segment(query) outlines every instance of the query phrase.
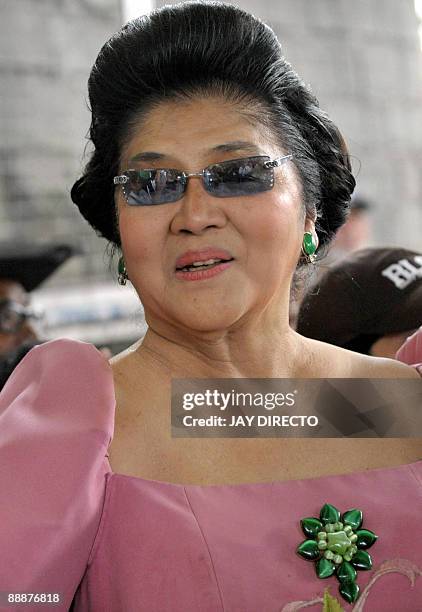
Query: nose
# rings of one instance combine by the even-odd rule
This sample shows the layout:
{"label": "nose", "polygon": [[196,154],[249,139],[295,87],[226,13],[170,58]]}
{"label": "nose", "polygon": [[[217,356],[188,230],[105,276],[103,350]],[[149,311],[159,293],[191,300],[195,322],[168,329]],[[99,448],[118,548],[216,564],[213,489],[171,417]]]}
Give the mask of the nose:
{"label": "nose", "polygon": [[200,234],[209,228],[222,228],[227,222],[227,218],[222,206],[222,200],[213,196],[206,191],[201,177],[190,177],[183,197],[177,204],[177,209],[172,220],[171,226],[171,230],[174,234],[185,233]]}

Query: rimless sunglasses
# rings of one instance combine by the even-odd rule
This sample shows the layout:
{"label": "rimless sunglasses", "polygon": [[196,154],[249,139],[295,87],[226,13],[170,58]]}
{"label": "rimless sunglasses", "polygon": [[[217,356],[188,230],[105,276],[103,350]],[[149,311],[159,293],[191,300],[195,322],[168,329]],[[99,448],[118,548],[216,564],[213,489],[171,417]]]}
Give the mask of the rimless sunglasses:
{"label": "rimless sunglasses", "polygon": [[173,202],[180,200],[183,196],[187,186],[188,179],[192,177],[200,177],[207,192],[216,197],[225,198],[252,195],[271,190],[274,185],[274,170],[294,157],[290,154],[273,160],[268,156],[257,156],[225,161],[220,163],[211,164],[198,173],[189,173],[176,169],[163,168],[145,169],[130,169],[123,171],[121,175],[114,177],[114,185],[121,185],[127,202],[130,206],[148,206]]}

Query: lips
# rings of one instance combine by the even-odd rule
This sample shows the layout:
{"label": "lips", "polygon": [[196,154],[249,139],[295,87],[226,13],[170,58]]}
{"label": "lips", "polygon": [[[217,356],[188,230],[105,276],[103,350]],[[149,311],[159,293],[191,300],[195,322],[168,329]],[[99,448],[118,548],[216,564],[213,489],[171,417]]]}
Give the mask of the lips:
{"label": "lips", "polygon": [[177,258],[176,263],[176,271],[182,268],[190,265],[196,262],[205,262],[211,259],[227,261],[234,259],[231,253],[224,249],[216,248],[212,247],[208,247],[203,249],[193,251],[188,251],[183,254]]}

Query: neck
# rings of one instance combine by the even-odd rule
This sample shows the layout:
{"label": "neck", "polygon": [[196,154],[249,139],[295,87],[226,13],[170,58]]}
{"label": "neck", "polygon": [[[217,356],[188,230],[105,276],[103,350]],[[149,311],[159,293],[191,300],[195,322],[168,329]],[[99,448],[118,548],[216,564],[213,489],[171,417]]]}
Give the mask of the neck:
{"label": "neck", "polygon": [[226,330],[205,332],[160,325],[150,319],[148,331],[136,352],[144,359],[154,361],[173,377],[236,378],[240,377],[253,378],[273,378],[298,377],[303,369],[305,360],[303,339],[289,327],[287,311],[281,316],[271,317],[270,313],[263,313],[253,321],[241,322]]}

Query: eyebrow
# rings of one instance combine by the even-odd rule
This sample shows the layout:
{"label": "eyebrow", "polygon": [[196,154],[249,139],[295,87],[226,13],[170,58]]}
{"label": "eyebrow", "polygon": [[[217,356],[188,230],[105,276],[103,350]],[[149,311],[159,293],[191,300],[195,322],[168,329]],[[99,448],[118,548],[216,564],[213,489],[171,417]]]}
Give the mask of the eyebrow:
{"label": "eyebrow", "polygon": [[[208,154],[219,152],[223,153],[224,152],[228,153],[238,151],[244,151],[260,155],[265,154],[260,147],[250,142],[244,141],[233,141],[231,142],[223,143],[209,149],[205,152]],[[129,160],[130,162],[141,161],[154,161],[163,159],[167,157],[165,154],[153,151],[146,151],[137,154]]]}
{"label": "eyebrow", "polygon": [[244,141],[234,141],[215,146],[208,151],[209,153],[216,152],[231,152],[239,150],[240,151],[248,151],[256,153],[258,152],[262,154],[262,150],[257,145],[250,142]]}

